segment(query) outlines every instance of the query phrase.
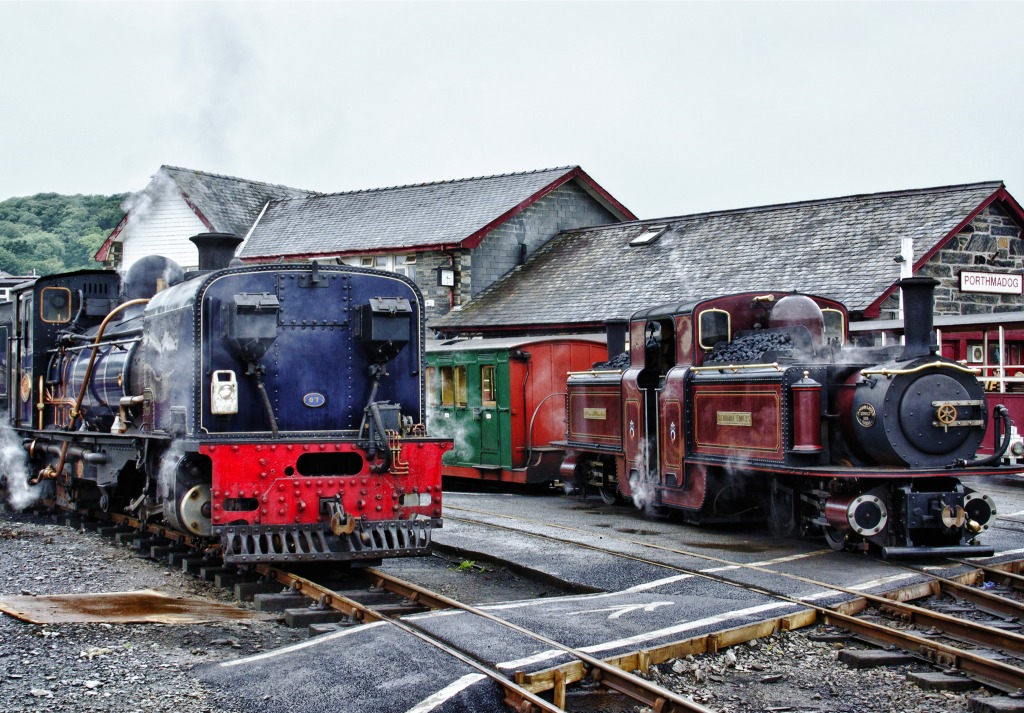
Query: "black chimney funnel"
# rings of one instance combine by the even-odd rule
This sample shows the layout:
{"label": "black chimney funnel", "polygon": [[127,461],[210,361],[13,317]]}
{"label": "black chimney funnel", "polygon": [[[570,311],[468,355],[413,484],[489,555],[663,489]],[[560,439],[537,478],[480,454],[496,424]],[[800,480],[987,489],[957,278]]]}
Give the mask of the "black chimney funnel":
{"label": "black chimney funnel", "polygon": [[933,323],[934,289],[940,282],[932,277],[908,277],[897,282],[903,294],[903,316],[905,344],[900,360],[905,360],[928,355],[935,352],[933,337]]}
{"label": "black chimney funnel", "polygon": [[226,233],[200,233],[188,239],[196,245],[199,255],[198,271],[209,271],[227,268],[237,248],[245,240],[236,234]]}
{"label": "black chimney funnel", "polygon": [[612,360],[621,354],[625,352],[625,340],[629,325],[629,321],[625,319],[610,319],[606,321],[606,330],[608,359]]}

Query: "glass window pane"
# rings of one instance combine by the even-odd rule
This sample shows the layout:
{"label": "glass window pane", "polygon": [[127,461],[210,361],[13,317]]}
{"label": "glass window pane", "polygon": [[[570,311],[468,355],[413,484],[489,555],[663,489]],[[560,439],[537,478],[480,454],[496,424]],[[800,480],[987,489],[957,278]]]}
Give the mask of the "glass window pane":
{"label": "glass window pane", "polygon": [[455,367],[455,402],[457,406],[467,406],[467,400],[466,367],[463,365]]}
{"label": "glass window pane", "polygon": [[447,406],[454,405],[453,367],[449,366],[445,366],[440,368],[441,378],[441,404]]}
{"label": "glass window pane", "polygon": [[712,350],[717,342],[730,340],[730,315],[722,310],[711,309],[700,313],[699,322],[699,342],[702,349]]}
{"label": "glass window pane", "polygon": [[481,366],[481,399],[484,405],[494,406],[496,402],[494,380],[495,372],[495,367],[492,365]]}
{"label": "glass window pane", "polygon": [[65,323],[71,321],[71,292],[68,288],[60,287],[44,287],[40,296],[40,316],[43,321],[49,323]]}
{"label": "glass window pane", "polygon": [[824,320],[826,339],[833,339],[841,345],[844,343],[844,319],[843,314],[840,310],[827,309],[823,309],[822,312]]}

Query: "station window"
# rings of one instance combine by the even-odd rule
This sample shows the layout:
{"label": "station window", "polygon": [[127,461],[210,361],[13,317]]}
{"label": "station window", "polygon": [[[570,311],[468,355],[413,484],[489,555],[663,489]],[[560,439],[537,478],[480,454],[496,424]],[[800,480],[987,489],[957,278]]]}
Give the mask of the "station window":
{"label": "station window", "polygon": [[710,309],[700,312],[698,326],[698,339],[700,347],[707,351],[711,351],[718,342],[731,340],[731,318],[729,313],[723,310],[715,309]]}
{"label": "station window", "polygon": [[495,367],[492,365],[484,365],[480,367],[481,391],[481,397],[482,405],[492,407],[496,405],[495,384]]}
{"label": "station window", "polygon": [[416,276],[416,265],[417,257],[415,253],[394,255],[396,254],[360,256],[353,258],[343,258],[344,262],[357,266],[393,272],[404,275],[414,280]]}
{"label": "station window", "polygon": [[65,323],[71,321],[71,291],[64,287],[44,287],[40,296],[40,316],[43,321],[49,323]]}

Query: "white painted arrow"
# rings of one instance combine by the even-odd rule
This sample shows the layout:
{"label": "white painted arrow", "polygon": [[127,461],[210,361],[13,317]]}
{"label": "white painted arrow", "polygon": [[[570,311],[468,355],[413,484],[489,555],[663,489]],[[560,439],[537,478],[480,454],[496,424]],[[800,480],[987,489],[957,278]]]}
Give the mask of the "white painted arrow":
{"label": "white painted arrow", "polygon": [[616,605],[609,607],[590,610],[583,610],[575,612],[570,612],[570,615],[576,615],[593,613],[612,612],[608,617],[609,620],[617,619],[626,614],[638,611],[652,612],[659,607],[672,605],[675,602],[665,601],[659,601],[648,604]]}

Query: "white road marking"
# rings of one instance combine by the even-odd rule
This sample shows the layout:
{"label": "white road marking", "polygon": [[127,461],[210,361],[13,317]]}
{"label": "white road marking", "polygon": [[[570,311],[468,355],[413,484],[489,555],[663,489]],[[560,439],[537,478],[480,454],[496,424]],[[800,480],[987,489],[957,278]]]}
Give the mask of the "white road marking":
{"label": "white road marking", "polygon": [[600,609],[584,610],[572,612],[567,612],[567,615],[574,615],[595,613],[612,612],[608,617],[609,620],[617,619],[626,614],[639,611],[652,612],[656,609],[663,606],[671,606],[675,602],[667,601],[660,601],[647,604],[633,604],[615,605]]}
{"label": "white road marking", "polygon": [[408,710],[406,713],[427,713],[440,705],[470,686],[487,677],[482,674],[476,673],[474,674],[468,674],[453,682],[444,688],[438,691]]}
{"label": "white road marking", "polygon": [[[788,602],[774,602],[729,612],[652,631],[646,632],[629,637],[580,648],[583,652],[594,653],[631,645],[680,633],[700,627],[777,609],[791,608],[798,605]],[[552,659],[565,654],[560,650],[548,650],[523,658],[497,664],[498,668],[513,669]]]}
{"label": "white road marking", "polygon": [[758,567],[766,567],[768,566],[820,555],[832,551],[830,550],[820,550],[810,552],[791,555],[781,557],[763,561],[750,563],[746,565],[731,565],[699,570],[701,573],[714,573],[735,570],[745,566]]}
{"label": "white road marking", "polygon": [[222,663],[218,665],[226,668],[264,660],[285,654],[323,644],[357,632],[383,625],[387,622],[379,621],[373,623],[344,629],[334,633],[321,635],[300,643],[251,656]]}
{"label": "white road marking", "polygon": [[[569,594],[565,596],[547,596],[536,599],[525,599],[521,601],[504,601],[499,604],[483,604],[478,608],[486,612],[499,612],[506,610],[523,609],[527,606],[541,606],[554,602],[587,601],[594,599],[604,599],[625,594],[634,594],[650,589],[654,589],[695,577],[695,575],[675,575],[675,576],[635,585],[626,589],[614,592],[599,592],[595,594]],[[428,612],[424,614],[417,614],[406,618],[411,620],[430,619],[437,617],[449,617],[462,612],[443,611],[445,612]]]}

